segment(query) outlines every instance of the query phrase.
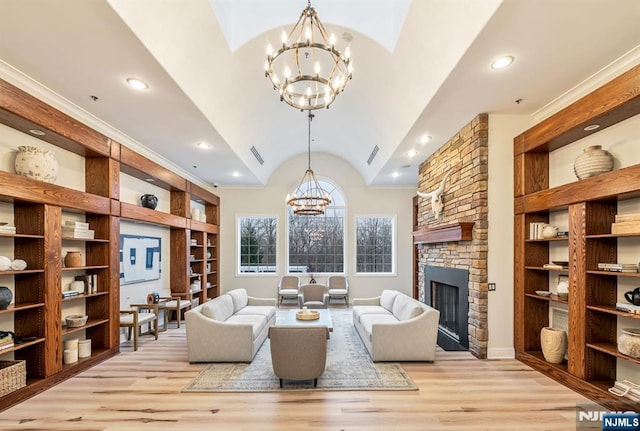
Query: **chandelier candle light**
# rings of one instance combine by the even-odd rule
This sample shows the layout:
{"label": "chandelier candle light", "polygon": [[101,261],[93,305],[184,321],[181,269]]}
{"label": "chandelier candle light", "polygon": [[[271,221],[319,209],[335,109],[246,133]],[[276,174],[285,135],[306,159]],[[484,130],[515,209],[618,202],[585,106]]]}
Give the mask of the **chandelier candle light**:
{"label": "chandelier candle light", "polygon": [[270,43],[267,48],[267,60],[265,64],[265,76],[270,79],[275,90],[279,91],[281,100],[300,110],[311,110],[329,107],[339,93],[343,91],[351,77],[353,68],[350,56],[350,47],[345,48],[344,56],[335,46],[335,35],[328,36],[326,31],[315,10],[308,0],[308,5],[302,12],[299,19],[289,33],[282,32],[282,46],[276,51]]}
{"label": "chandelier candle light", "polygon": [[331,203],[331,199],[327,193],[322,189],[311,167],[311,152],[310,148],[311,142],[311,122],[314,116],[310,111],[308,117],[308,167],[302,179],[293,196],[287,195],[287,204],[292,207],[294,214],[303,215],[323,215],[326,207]]}

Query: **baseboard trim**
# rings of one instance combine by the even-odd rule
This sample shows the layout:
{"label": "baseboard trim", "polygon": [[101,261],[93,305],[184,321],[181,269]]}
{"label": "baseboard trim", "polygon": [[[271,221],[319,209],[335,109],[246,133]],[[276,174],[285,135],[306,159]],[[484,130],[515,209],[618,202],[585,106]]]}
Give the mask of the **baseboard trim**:
{"label": "baseboard trim", "polygon": [[487,355],[487,359],[515,359],[515,348],[488,348]]}

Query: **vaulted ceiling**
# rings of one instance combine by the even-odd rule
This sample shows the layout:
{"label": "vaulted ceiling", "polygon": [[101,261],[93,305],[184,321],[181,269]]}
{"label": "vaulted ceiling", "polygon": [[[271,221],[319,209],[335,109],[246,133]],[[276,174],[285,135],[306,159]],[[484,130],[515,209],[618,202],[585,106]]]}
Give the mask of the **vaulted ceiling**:
{"label": "vaulted ceiling", "polygon": [[[308,2],[300,0],[1,0],[0,11],[0,77],[8,77],[90,122],[126,145],[142,148],[150,157],[175,165],[183,172],[206,183],[226,185],[261,185],[287,159],[307,151],[307,115],[281,102],[264,74],[265,45],[279,41],[281,30],[289,30]],[[349,33],[355,68],[352,81],[329,109],[316,111],[312,127],[312,151],[332,154],[347,160],[370,185],[416,185],[418,165],[479,112],[531,114],[640,44],[640,0],[314,0],[312,5],[329,31],[339,36]],[[513,55],[516,61],[507,69],[491,70],[490,63],[500,55]],[[148,82],[149,90],[134,91],[124,83],[131,76]],[[213,148],[204,151],[196,147],[197,142],[208,142]],[[423,134],[433,137],[426,145],[417,141]],[[371,164],[366,163],[375,146],[379,149]],[[260,165],[252,150],[252,146],[265,162]],[[339,37],[338,47],[348,44]],[[332,172],[316,172],[329,178]]]}

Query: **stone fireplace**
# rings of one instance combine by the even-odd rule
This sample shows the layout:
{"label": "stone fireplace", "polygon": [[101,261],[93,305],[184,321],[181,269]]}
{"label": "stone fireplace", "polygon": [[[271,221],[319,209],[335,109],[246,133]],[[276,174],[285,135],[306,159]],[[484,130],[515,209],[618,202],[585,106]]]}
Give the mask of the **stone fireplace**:
{"label": "stone fireplace", "polygon": [[[419,190],[427,193],[437,189],[448,169],[455,167],[445,183],[443,195],[444,208],[438,219],[434,217],[430,200],[419,197],[416,205],[414,241],[416,245],[417,298],[425,303],[432,294],[432,281],[425,281],[425,267],[435,267],[465,270],[468,274],[466,301],[468,307],[467,320],[467,332],[468,350],[477,357],[486,359],[488,338],[487,302],[488,298],[487,262],[488,196],[487,184],[488,176],[488,114],[480,114],[466,125],[447,142],[420,165],[418,184]],[[472,225],[472,234],[451,238],[451,234],[428,235],[424,232],[445,232],[455,231],[455,227],[465,224]],[[451,332],[447,325],[454,325],[448,321],[450,312],[446,312],[443,333]],[[448,338],[465,338],[464,331]],[[465,301],[458,296],[458,312]],[[444,284],[451,285],[446,281],[439,281]]]}

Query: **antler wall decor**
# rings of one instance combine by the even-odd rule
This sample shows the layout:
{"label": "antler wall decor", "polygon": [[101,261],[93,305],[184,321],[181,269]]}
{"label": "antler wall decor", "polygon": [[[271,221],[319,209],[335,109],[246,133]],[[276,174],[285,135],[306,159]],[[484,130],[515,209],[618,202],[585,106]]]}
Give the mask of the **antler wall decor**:
{"label": "antler wall decor", "polygon": [[444,207],[443,194],[445,186],[446,181],[449,176],[458,165],[455,165],[448,170],[444,175],[439,187],[435,190],[428,193],[417,191],[418,195],[424,198],[430,199],[433,213],[435,218],[438,219],[442,212]]}

